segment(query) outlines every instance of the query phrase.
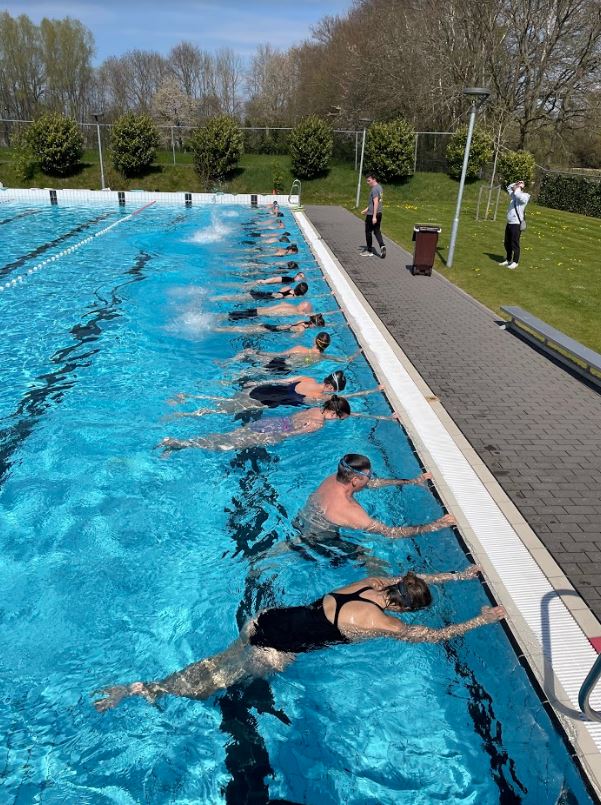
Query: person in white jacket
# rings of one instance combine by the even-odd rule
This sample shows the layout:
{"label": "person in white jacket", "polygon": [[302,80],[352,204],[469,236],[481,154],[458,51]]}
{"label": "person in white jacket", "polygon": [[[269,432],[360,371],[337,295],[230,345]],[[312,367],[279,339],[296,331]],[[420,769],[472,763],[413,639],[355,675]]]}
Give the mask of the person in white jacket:
{"label": "person in white jacket", "polygon": [[505,230],[504,243],[506,254],[506,259],[498,265],[506,266],[510,269],[514,269],[518,267],[520,252],[520,240],[521,232],[525,227],[525,209],[530,199],[530,194],[524,192],[525,182],[521,180],[507,186],[507,191],[510,197],[510,202],[507,214],[507,221]]}

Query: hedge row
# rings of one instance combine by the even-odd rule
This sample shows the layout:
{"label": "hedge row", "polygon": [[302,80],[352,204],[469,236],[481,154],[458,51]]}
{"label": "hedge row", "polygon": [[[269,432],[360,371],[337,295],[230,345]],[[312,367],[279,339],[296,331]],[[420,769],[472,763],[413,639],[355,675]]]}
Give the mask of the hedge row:
{"label": "hedge row", "polygon": [[595,217],[601,217],[601,181],[595,181],[582,176],[566,175],[547,173],[543,176],[537,202],[544,206],[560,210],[572,212]]}

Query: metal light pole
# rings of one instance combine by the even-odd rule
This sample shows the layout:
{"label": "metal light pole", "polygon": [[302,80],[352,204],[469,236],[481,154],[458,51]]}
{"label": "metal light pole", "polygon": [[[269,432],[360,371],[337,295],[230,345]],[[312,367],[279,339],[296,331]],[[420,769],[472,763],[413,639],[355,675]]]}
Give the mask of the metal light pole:
{"label": "metal light pole", "polygon": [[360,161],[359,171],[355,204],[355,209],[359,206],[361,187],[362,176],[364,159],[364,155],[366,136],[366,132],[367,126],[372,120],[367,118],[363,118],[359,120],[364,124],[363,127],[362,143]]}
{"label": "metal light pole", "polygon": [[99,112],[95,113],[92,113],[96,123],[99,155],[101,176],[101,189],[104,190],[105,188],[105,182],[103,162],[101,139],[99,120],[99,118],[103,116],[103,112]]}
{"label": "metal light pole", "polygon": [[472,105],[469,122],[462,169],[459,187],[455,216],[453,220],[448,257],[446,263],[447,267],[451,267],[453,262],[454,253],[463,193],[469,158],[472,138],[477,109],[484,103],[490,94],[488,89],[475,87],[477,88],[464,88],[463,94],[471,97]]}

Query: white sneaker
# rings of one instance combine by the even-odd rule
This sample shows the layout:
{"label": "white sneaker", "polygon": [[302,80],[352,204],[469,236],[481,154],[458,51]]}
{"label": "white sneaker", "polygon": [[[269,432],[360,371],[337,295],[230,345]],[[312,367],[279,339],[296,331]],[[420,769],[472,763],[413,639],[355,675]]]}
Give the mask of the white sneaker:
{"label": "white sneaker", "polygon": [[509,265],[509,261],[507,260],[505,260],[497,264],[500,266],[507,266]]}
{"label": "white sneaker", "polygon": [[360,256],[365,257],[374,257],[373,252],[365,250],[360,253]]}
{"label": "white sneaker", "polygon": [[518,263],[517,262],[513,262],[507,265],[509,266],[506,266],[510,269],[515,269],[518,267]]}

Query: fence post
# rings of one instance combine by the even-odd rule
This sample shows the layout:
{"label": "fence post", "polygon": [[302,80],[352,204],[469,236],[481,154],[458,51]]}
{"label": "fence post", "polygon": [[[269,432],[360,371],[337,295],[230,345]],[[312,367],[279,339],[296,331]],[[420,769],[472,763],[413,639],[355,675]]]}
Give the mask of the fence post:
{"label": "fence post", "polygon": [[418,147],[419,133],[420,132],[416,132],[415,135],[414,158],[413,173],[415,174],[417,170]]}
{"label": "fence post", "polygon": [[358,165],[358,144],[359,132],[355,130],[355,163],[354,167],[355,171],[357,171]]}

